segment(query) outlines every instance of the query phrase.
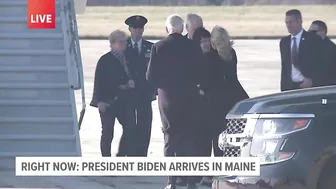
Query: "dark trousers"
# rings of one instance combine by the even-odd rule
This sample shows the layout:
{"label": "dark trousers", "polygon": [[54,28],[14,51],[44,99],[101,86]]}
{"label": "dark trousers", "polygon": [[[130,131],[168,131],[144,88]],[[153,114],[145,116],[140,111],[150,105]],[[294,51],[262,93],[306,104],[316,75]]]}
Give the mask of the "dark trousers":
{"label": "dark trousers", "polygon": [[294,90],[301,89],[300,84],[301,86],[302,82],[292,82],[292,90]]}
{"label": "dark trousers", "polygon": [[137,144],[136,149],[136,153],[135,151],[136,156],[141,156],[146,157],[147,155],[151,136],[152,120],[152,106],[151,101],[145,101],[141,102],[138,102],[135,107],[136,117],[136,140],[135,144]]}
{"label": "dark trousers", "polygon": [[223,155],[223,153],[218,146],[218,139],[221,132],[225,130],[227,122],[226,123],[225,116],[226,116],[223,110],[225,108],[218,108],[216,103],[218,103],[218,101],[209,99],[204,97],[203,97],[202,101],[203,111],[202,121],[201,122],[202,126],[199,127],[201,128],[198,132],[198,140],[196,141],[198,152],[198,156],[211,157],[211,153],[213,149],[214,155],[216,157],[224,156]]}
{"label": "dark trousers", "polygon": [[296,90],[301,89],[300,84],[301,86],[302,82],[299,82],[289,81],[285,87],[285,90],[281,90],[283,91]]}
{"label": "dark trousers", "polygon": [[221,132],[219,130],[218,132],[214,131],[206,131],[202,133],[201,132],[199,136],[199,140],[197,141],[198,147],[198,156],[205,157],[211,157],[211,153],[213,150],[215,158],[216,157],[219,157],[223,156],[223,152],[218,146],[218,139]]}
{"label": "dark trousers", "polygon": [[[175,131],[173,132],[165,132],[164,135],[164,153],[165,157],[190,157],[194,156],[198,153],[197,152],[195,144],[196,137],[191,130],[191,132],[181,132]],[[196,177],[192,176],[186,176],[185,179],[187,180],[187,184],[190,185],[194,185],[196,182]],[[175,185],[176,183],[177,176],[169,176],[168,179],[168,184],[170,184]]]}
{"label": "dark trousers", "polygon": [[115,121],[116,117],[123,128],[123,133],[119,144],[119,148],[117,156],[134,156],[134,152],[132,140],[134,135],[135,119],[135,114],[134,109],[130,106],[126,104],[121,104],[117,103],[112,105],[104,112],[100,112],[100,116],[102,125],[102,130],[100,146],[101,148],[101,153],[103,157],[111,157],[111,144],[113,139],[114,133],[114,129]]}

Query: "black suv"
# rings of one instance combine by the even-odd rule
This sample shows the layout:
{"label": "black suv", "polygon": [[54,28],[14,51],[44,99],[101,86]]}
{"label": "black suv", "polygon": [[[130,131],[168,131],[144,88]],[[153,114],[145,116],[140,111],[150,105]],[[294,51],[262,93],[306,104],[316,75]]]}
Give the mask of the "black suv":
{"label": "black suv", "polygon": [[323,87],[290,91],[264,96],[248,99],[237,103],[227,116],[229,121],[227,129],[219,136],[219,146],[223,150],[226,157],[259,157],[261,160],[260,177],[224,176],[215,178],[213,182],[213,189],[279,189],[336,189],[336,86]]}

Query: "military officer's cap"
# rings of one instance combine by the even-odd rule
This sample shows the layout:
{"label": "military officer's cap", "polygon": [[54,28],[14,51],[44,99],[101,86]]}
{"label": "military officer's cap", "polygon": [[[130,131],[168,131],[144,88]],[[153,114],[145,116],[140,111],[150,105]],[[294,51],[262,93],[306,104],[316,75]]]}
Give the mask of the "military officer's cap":
{"label": "military officer's cap", "polygon": [[129,27],[136,28],[143,28],[148,21],[146,18],[140,15],[136,15],[132,16],[128,18],[125,20],[125,24],[129,26]]}

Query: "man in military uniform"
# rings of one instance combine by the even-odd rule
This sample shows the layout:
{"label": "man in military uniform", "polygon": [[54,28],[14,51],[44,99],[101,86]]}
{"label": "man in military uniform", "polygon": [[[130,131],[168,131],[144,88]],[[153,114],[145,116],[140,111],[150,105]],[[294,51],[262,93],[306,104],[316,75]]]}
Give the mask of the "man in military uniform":
{"label": "man in military uniform", "polygon": [[148,20],[144,17],[139,15],[135,15],[130,17],[125,20],[125,24],[129,26],[129,30],[131,34],[127,41],[126,57],[129,61],[130,72],[134,76],[135,88],[133,96],[133,101],[136,112],[136,137],[134,141],[134,145],[136,145],[136,150],[135,154],[138,156],[147,156],[148,148],[150,140],[152,123],[152,106],[151,102],[156,99],[156,90],[147,82],[146,77],[147,66],[149,61],[151,48],[153,44],[143,38],[144,27]]}

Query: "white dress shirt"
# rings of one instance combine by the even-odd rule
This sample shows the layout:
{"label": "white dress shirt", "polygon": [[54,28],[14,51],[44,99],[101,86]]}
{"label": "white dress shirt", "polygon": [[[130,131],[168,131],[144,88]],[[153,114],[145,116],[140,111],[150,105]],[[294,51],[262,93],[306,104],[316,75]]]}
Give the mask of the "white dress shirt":
{"label": "white dress shirt", "polygon": [[[138,51],[140,54],[141,50],[142,42],[142,38],[137,42],[138,47]],[[136,43],[131,37],[132,46],[134,49],[134,44]]]}
{"label": "white dress shirt", "polygon": [[[292,71],[291,76],[293,81],[296,82],[301,82],[303,81],[305,77],[302,74],[298,68],[294,67],[293,63],[292,65]],[[299,47],[303,31],[303,29],[295,36],[291,36],[291,50],[293,47],[293,37],[297,38],[296,39],[296,41],[297,47],[295,48],[299,49]]]}

